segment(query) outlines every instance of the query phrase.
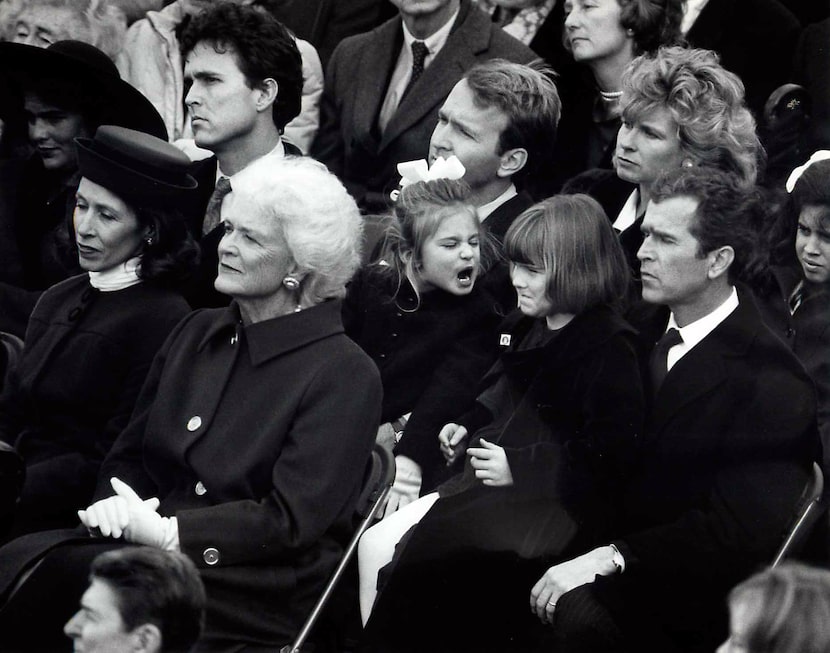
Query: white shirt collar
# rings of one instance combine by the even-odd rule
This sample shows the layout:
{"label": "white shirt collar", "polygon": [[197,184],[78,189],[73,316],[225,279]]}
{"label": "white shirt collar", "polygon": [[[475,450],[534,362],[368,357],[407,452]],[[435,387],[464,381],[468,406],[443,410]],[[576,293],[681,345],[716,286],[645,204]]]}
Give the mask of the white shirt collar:
{"label": "white shirt collar", "polygon": [[634,224],[637,218],[637,208],[639,200],[639,190],[635,189],[631,194],[626,201],[617,217],[613,222],[613,226],[618,232],[622,232]]}
{"label": "white shirt collar", "polygon": [[[279,139],[275,147],[270,151],[260,157],[258,157],[249,163],[249,165],[255,161],[265,157],[274,156],[282,159],[285,155],[285,148],[282,139]],[[220,177],[227,176],[222,173],[217,160],[216,182]],[[231,175],[228,179],[232,180],[235,175]],[[243,169],[234,174],[237,174],[246,168]]]}
{"label": "white shirt collar", "polygon": [[408,55],[411,68],[411,46],[414,41],[418,40],[422,40],[427,47],[428,53],[425,64],[440,51],[446,42],[460,10],[460,7],[452,15],[444,25],[431,35],[424,39],[416,39],[408,29],[405,23],[402,23],[404,40],[404,50]]}
{"label": "white shirt collar", "polygon": [[739,306],[737,290],[733,286],[730,295],[721,305],[706,315],[682,328],[678,326],[673,311],[670,315],[666,331],[673,328],[679,331],[683,341],[669,350],[667,358],[667,369],[671,369],[674,364],[707,336]]}
{"label": "white shirt collar", "polygon": [[512,182],[509,187],[501,194],[493,200],[477,208],[477,214],[479,218],[479,221],[483,223],[495,210],[514,197],[518,195],[518,191]]}
{"label": "white shirt collar", "polygon": [[681,31],[684,36],[687,34],[694,24],[703,9],[707,4],[709,0],[686,0],[684,7],[684,15],[681,24]]}

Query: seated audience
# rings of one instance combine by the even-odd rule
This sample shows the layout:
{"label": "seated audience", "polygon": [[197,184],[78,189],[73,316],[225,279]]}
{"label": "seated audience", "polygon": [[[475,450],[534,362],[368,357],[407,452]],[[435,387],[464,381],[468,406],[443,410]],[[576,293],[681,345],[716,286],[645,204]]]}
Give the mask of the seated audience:
{"label": "seated audience", "polygon": [[[463,472],[368,530],[359,546],[360,606],[366,626],[360,651],[527,651],[534,623],[526,603],[528,580],[521,570],[524,560],[574,551],[607,535],[620,483],[634,459],[643,428],[644,402],[633,330],[613,308],[627,285],[628,272],[620,246],[598,203],[586,196],[555,196],[526,210],[508,230],[505,245],[519,299],[518,310],[505,320],[498,338],[504,353],[481,382],[479,397],[466,413],[443,427],[438,437],[447,462],[466,457]],[[388,580],[378,587],[378,571],[391,560],[400,541],[395,561],[384,572]]]}
{"label": "seated audience", "polygon": [[26,463],[26,477],[10,535],[77,525],[77,506],[90,503],[95,488],[98,470],[112,443],[127,424],[153,358],[179,320],[190,311],[186,301],[172,288],[196,261],[197,248],[175,203],[195,187],[196,181],[186,173],[191,162],[176,148],[154,137],[120,127],[101,126],[93,139],[77,139],[80,178],[74,214],[74,230],[80,268],[87,273],[54,285],[42,295],[30,319],[21,358],[0,402],[0,439],[14,445]]}
{"label": "seated audience", "polygon": [[378,372],[370,358],[343,333],[340,300],[360,258],[361,220],[357,207],[340,182],[320,164],[305,158],[263,157],[237,175],[233,192],[221,203],[225,234],[219,246],[218,288],[235,299],[228,308],[197,310],[179,323],[155,359],[131,419],[103,463],[94,503],[78,514],[93,537],[78,538],[78,531],[48,531],[18,538],[0,549],[0,597],[28,562],[50,551],[0,611],[0,630],[7,641],[47,649],[58,638],[67,603],[77,605],[78,598],[58,591],[77,573],[85,574],[90,555],[99,552],[102,543],[117,549],[126,542],[185,552],[198,566],[208,597],[203,646],[206,650],[277,649],[294,639],[336,564],[351,532],[355,506],[377,430],[382,393]]}
{"label": "seated audience", "polygon": [[773,558],[808,479],[817,450],[815,398],[809,377],[793,354],[764,326],[751,294],[739,282],[758,260],[757,208],[740,180],[722,171],[703,168],[675,169],[651,189],[651,198],[642,226],[644,241],[638,253],[641,262],[642,298],[654,311],[636,324],[648,348],[651,405],[639,457],[623,493],[612,538],[581,555],[551,562],[528,594],[531,607],[548,627],[544,651],[712,651],[726,636],[725,596],[734,584]]}
{"label": "seated audience", "polygon": [[186,555],[176,552],[168,552],[148,547],[136,547],[104,552],[94,559],[90,570],[89,585],[81,598],[80,608],[64,627],[64,633],[73,640],[74,650],[92,653],[99,650],[111,653],[188,653],[198,640],[204,622],[205,591],[196,567]]}
{"label": "seated audience", "polygon": [[44,48],[62,40],[76,40],[95,46],[106,54],[113,61],[123,47],[126,30],[126,20],[121,10],[109,0],[26,0],[15,13],[8,16],[6,30],[9,41]]}
{"label": "seated audience", "polygon": [[730,622],[730,637],[717,649],[717,653],[823,653],[830,649],[830,571],[795,563],[786,564],[759,572],[737,585],[729,594]]}
{"label": "seated audience", "polygon": [[81,272],[71,227],[79,176],[74,138],[91,137],[101,124],[118,125],[141,131],[166,140],[164,125],[152,105],[135,89],[120,78],[114,65],[98,48],[76,41],[61,41],[44,49],[12,43],[0,43],[0,60],[10,67],[6,69],[19,88],[22,106],[28,121],[28,138],[34,152],[26,161],[9,161],[4,164],[4,176],[13,174],[16,182],[0,185],[0,221],[4,230],[14,235],[21,268],[22,281],[6,278],[0,279],[0,329],[22,337],[31,311],[43,289]]}
{"label": "seated audience", "polygon": [[[437,444],[437,433],[456,413],[458,407],[475,399],[475,386],[497,356],[497,325],[500,320],[488,295],[482,292],[477,282],[481,271],[481,229],[465,182],[441,179],[414,183],[403,187],[394,207],[394,219],[379,261],[362,269],[352,281],[342,310],[346,334],[358,343],[378,365],[384,390],[379,437],[391,447],[396,444],[396,481],[386,510],[387,514],[417,498],[421,489],[431,491],[447,470]],[[410,419],[415,429],[409,430]]]}
{"label": "seated audience", "polygon": [[564,188],[564,192],[585,192],[596,198],[603,207],[618,233],[635,277],[640,268],[636,254],[643,240],[641,225],[650,200],[652,187],[663,173],[672,169],[702,167],[712,168],[735,175],[741,187],[748,188],[755,184],[761,150],[755,131],[755,123],[744,103],[743,87],[739,79],[719,65],[715,54],[707,51],[673,47],[660,49],[654,54],[641,56],[631,63],[623,75],[622,118],[613,159],[615,171],[589,171],[569,181]]}
{"label": "seated audience", "polygon": [[425,158],[439,109],[449,93],[471,66],[496,57],[526,64],[536,58],[531,50],[504,32],[469,0],[436,0],[426,3],[395,0],[399,15],[369,32],[346,38],[337,46],[328,65],[321,105],[320,128],[310,153],[341,178],[363,209],[370,212],[385,212],[390,205],[389,194],[397,185],[396,163]]}
{"label": "seated audience", "polygon": [[576,65],[567,69],[558,84],[563,103],[562,121],[550,187],[550,191],[557,191],[568,178],[591,168],[611,168],[613,151],[622,112],[621,98],[623,91],[622,77],[627,66],[637,56],[654,52],[661,46],[675,45],[680,37],[680,24],[684,4],[682,0],[566,0],[563,36],[566,46]]}
{"label": "seated audience", "polygon": [[[193,138],[189,112],[184,100],[188,89],[184,75],[184,62],[177,34],[191,17],[215,4],[209,0],[174,0],[159,11],[151,11],[127,31],[126,41],[117,61],[122,76],[148,97],[164,119],[171,141]],[[323,87],[323,69],[316,51],[309,42],[295,38],[302,60],[302,93],[300,113],[284,126],[284,138],[307,153],[319,126],[319,102]],[[231,0],[243,4],[251,4],[263,11],[268,11],[266,2]]]}
{"label": "seated audience", "polygon": [[786,210],[789,221],[787,232],[788,253],[796,256],[791,265],[781,264],[772,266],[767,277],[757,288],[765,321],[798,357],[815,383],[818,401],[818,419],[824,454],[824,471],[830,471],[830,151],[820,151],[793,173],[787,184],[791,201]]}

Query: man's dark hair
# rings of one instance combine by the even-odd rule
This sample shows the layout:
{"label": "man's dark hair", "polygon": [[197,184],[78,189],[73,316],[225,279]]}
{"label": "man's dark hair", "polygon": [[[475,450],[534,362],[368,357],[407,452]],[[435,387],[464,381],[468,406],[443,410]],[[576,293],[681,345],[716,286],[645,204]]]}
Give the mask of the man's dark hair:
{"label": "man's dark hair", "polygon": [[658,180],[652,189],[651,200],[657,202],[677,197],[689,197],[697,202],[696,216],[689,229],[698,242],[698,255],[702,257],[719,247],[731,246],[734,252],[734,259],[728,270],[729,281],[752,281],[766,266],[767,253],[762,249],[759,235],[762,225],[760,205],[757,195],[743,187],[736,176],[706,167],[673,169]]}
{"label": "man's dark hair", "polygon": [[278,95],[273,107],[273,120],[281,134],[286,124],[300,113],[303,81],[302,70],[302,59],[293,36],[278,20],[265,10],[224,2],[220,2],[194,17],[184,29],[179,37],[182,56],[186,57],[199,42],[208,42],[218,53],[233,52],[250,89],[258,87],[264,79],[271,78],[278,83]]}
{"label": "man's dark hair", "polygon": [[194,563],[184,554],[147,547],[129,547],[103,553],[96,557],[91,566],[90,578],[104,583],[116,596],[119,612],[127,630],[149,623],[158,627],[162,635],[162,651],[184,653],[190,650],[199,638],[203,626],[206,597],[203,585]]}

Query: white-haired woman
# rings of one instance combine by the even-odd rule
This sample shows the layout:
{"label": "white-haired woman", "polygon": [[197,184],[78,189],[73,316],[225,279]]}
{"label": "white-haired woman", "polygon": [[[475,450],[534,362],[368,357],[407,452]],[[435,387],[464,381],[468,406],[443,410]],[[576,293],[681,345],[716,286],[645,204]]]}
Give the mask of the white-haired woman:
{"label": "white-haired woman", "polygon": [[[378,425],[381,393],[378,371],[367,355],[342,333],[339,298],[358,264],[362,222],[356,206],[341,184],[322,165],[309,159],[264,157],[234,178],[234,191],[224,201],[221,214],[227,228],[219,247],[219,272],[215,287],[234,298],[229,308],[198,310],[180,324],[157,356],[132,419],[103,464],[95,503],[79,513],[83,524],[98,537],[52,550],[39,569],[51,569],[50,557],[68,555],[71,562],[59,564],[63,576],[77,564],[77,556],[100,551],[102,541],[121,546],[125,541],[185,552],[198,564],[209,597],[204,642],[207,651],[255,644],[276,650],[293,639],[341,554]],[[25,614],[37,614],[38,632],[56,626],[44,623],[44,610],[15,604],[14,598],[0,612],[0,628],[12,627],[29,643],[34,627],[24,625]],[[35,582],[52,589],[49,604],[56,605],[54,586],[65,586],[59,579],[31,576],[14,597],[37,595]],[[19,551],[40,544],[18,540],[8,545]],[[0,550],[0,570],[9,564],[7,550]],[[78,596],[64,597],[77,604]]]}

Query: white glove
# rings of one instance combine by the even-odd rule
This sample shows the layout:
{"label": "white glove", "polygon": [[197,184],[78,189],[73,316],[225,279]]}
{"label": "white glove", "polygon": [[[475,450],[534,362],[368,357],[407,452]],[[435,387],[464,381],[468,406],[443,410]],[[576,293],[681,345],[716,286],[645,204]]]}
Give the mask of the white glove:
{"label": "white glove", "polygon": [[166,550],[179,550],[177,519],[163,517],[156,512],[160,502],[156,497],[143,501],[129,485],[113,477],[110,482],[117,495],[95,503],[86,510],[78,512],[81,521],[90,530],[99,528],[101,535],[117,538],[123,534],[125,540],[132,543],[142,544]]}
{"label": "white glove", "polygon": [[383,516],[387,516],[406,505],[418,499],[422,481],[422,472],[420,466],[410,458],[400,455],[395,457],[396,467],[395,479],[387,500]]}

